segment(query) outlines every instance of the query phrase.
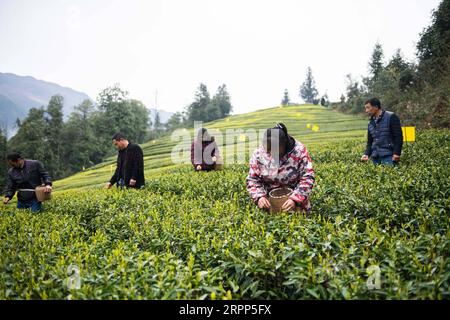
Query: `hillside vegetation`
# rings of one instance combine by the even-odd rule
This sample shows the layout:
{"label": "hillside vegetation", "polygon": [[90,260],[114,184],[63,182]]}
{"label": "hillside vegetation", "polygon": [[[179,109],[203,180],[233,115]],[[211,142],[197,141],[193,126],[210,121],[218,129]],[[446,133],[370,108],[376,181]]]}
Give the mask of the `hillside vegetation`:
{"label": "hillside vegetation", "polygon": [[[258,209],[249,199],[244,185],[248,169],[246,164],[226,166],[224,171],[207,173],[193,171],[189,165],[171,166],[169,154],[173,144],[168,137],[144,145],[147,184],[144,190],[106,190],[99,188],[109,177],[113,159],[95,168],[55,183],[57,191],[42,214],[19,211],[10,206],[2,208],[0,215],[0,299],[325,299],[450,299],[450,233],[449,229],[450,183],[449,169],[450,130],[430,130],[418,132],[417,143],[405,145],[401,167],[376,167],[359,161],[364,144],[366,120],[344,115],[318,107],[300,106],[269,109],[208,124],[208,128],[265,128],[273,126],[275,121],[284,121],[293,135],[306,144],[313,159],[317,178],[311,201],[313,205],[311,215],[293,214],[272,215]],[[320,129],[317,133],[306,128],[307,123],[319,125]]]}

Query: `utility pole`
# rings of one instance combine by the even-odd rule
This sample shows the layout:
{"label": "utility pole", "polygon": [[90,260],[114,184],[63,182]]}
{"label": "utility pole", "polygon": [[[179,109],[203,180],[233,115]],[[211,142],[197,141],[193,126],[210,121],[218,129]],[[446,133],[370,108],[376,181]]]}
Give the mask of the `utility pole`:
{"label": "utility pole", "polygon": [[156,120],[156,116],[158,112],[158,91],[156,88],[155,93],[155,112],[154,121]]}

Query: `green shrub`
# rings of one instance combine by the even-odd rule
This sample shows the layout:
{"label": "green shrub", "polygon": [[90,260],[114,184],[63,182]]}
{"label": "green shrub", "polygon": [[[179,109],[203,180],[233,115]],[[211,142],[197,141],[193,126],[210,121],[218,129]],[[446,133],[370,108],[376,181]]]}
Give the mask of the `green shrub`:
{"label": "green shrub", "polygon": [[[52,201],[45,204],[45,212],[38,214],[7,207],[0,214],[0,299],[11,299],[279,299],[450,299],[450,242],[449,219],[450,190],[449,163],[450,134],[448,130],[431,130],[418,133],[418,142],[405,146],[402,164],[395,168],[375,166],[358,162],[363,146],[359,140],[327,145],[312,149],[311,154],[315,164],[317,180],[312,196],[313,209],[311,215],[291,214],[271,215],[261,211],[250,201],[245,188],[246,165],[228,167],[223,172],[197,173],[188,166],[177,167],[149,180],[144,191],[91,189],[57,193]],[[80,270],[81,286],[79,290],[67,288],[68,268],[75,264]],[[370,289],[367,284],[370,266],[379,266],[381,285],[380,289]]]}

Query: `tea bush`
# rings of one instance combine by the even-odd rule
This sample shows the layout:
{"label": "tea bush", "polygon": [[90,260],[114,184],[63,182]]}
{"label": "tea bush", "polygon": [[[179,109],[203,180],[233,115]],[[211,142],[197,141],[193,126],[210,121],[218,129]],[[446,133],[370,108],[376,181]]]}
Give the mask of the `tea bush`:
{"label": "tea bush", "polygon": [[[450,299],[450,235],[449,226],[450,184],[449,170],[450,134],[448,130],[431,130],[418,133],[418,142],[405,146],[402,164],[395,168],[375,166],[358,162],[364,147],[359,140],[327,144],[311,149],[317,180],[312,196],[313,209],[311,215],[293,214],[271,215],[261,211],[250,201],[245,189],[246,165],[229,166],[222,172],[196,173],[188,165],[174,168],[149,179],[144,190],[112,190],[90,189],[57,193],[52,201],[45,204],[45,211],[38,214],[3,206],[0,218],[0,298],[7,299],[347,299]],[[78,267],[81,284],[79,289],[68,286],[66,281],[73,276],[67,271],[70,265]],[[380,287],[371,286],[371,267],[380,269]]]}

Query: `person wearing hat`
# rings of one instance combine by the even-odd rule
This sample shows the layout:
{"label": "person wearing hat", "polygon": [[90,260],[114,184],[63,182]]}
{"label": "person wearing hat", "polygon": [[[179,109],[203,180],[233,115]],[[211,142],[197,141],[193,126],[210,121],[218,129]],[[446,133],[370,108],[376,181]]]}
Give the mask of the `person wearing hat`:
{"label": "person wearing hat", "polygon": [[403,135],[400,120],[396,114],[382,109],[380,100],[376,98],[373,98],[366,101],[365,106],[365,112],[371,117],[368,126],[368,139],[365,154],[361,157],[361,161],[366,162],[371,158],[374,164],[379,165],[381,164],[386,165],[393,166],[399,163],[403,144]]}
{"label": "person wearing hat", "polygon": [[6,206],[18,190],[18,198],[17,209],[31,209],[32,212],[38,212],[42,210],[42,203],[37,199],[35,190],[37,186],[45,185],[44,192],[49,193],[52,191],[52,184],[50,175],[44,168],[43,164],[39,161],[35,160],[24,159],[20,153],[12,153],[7,155],[7,161],[11,168],[8,172],[7,177],[7,184],[4,192],[5,196],[3,202]]}
{"label": "person wearing hat", "polygon": [[289,198],[282,206],[282,211],[304,211],[308,212],[312,209],[309,198],[315,181],[315,175],[312,162],[305,146],[300,142],[289,135],[286,127],[283,123],[279,123],[273,128],[269,129],[265,132],[262,145],[254,151],[250,161],[250,166],[249,173],[246,180],[247,190],[251,198],[259,208],[269,210],[271,206],[269,199],[269,192],[275,189],[287,187],[292,189],[293,191]]}
{"label": "person wearing hat", "polygon": [[206,128],[200,128],[197,134],[197,139],[195,139],[191,145],[191,162],[193,166],[195,171],[205,171],[220,170],[220,159],[219,150],[216,142],[214,137],[210,136]]}
{"label": "person wearing hat", "polygon": [[145,185],[144,166],[143,151],[139,145],[131,143],[128,140],[122,133],[116,133],[112,138],[113,145],[115,146],[118,151],[117,164],[116,170],[110,180],[106,185],[105,188],[110,189],[115,184],[120,188],[135,188],[137,189],[141,188]]}

